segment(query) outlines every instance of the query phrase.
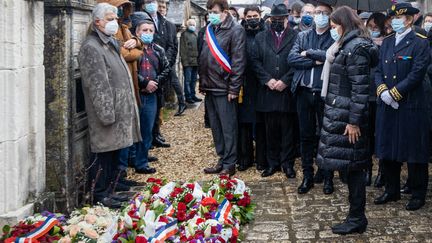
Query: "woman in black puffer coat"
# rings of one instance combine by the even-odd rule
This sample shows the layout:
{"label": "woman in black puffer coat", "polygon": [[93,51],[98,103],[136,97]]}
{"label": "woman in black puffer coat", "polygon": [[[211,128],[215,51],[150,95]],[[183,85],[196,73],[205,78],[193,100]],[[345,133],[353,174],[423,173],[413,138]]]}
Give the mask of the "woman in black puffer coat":
{"label": "woman in black puffer coat", "polygon": [[336,42],[327,50],[327,57],[323,72],[323,90],[322,94],[325,98],[325,104],[324,117],[319,146],[317,162],[321,169],[345,171],[347,175],[348,183],[350,208],[349,213],[344,223],[332,227],[333,233],[339,234],[362,233],[366,230],[367,220],[365,215],[366,187],[365,180],[366,170],[370,160],[368,132],[368,110],[370,75],[371,68],[378,63],[378,51],[372,42],[367,31],[359,17],[349,7],[339,7],[330,17],[332,29],[331,33]]}

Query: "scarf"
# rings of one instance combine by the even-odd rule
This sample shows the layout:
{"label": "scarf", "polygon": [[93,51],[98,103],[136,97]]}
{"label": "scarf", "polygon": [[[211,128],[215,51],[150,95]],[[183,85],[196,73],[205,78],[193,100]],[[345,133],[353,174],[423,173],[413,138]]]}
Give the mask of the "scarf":
{"label": "scarf", "polygon": [[331,65],[334,63],[336,53],[339,52],[340,44],[336,42],[327,50],[326,55],[326,60],[324,64],[323,69],[321,76],[321,80],[323,80],[323,84],[321,94],[321,96],[325,98],[327,96],[330,74]]}

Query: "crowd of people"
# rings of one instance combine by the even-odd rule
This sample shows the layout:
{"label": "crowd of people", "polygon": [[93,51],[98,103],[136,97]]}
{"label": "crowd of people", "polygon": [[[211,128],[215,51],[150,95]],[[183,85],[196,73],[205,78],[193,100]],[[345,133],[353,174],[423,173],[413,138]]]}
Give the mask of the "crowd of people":
{"label": "crowd of people", "polygon": [[[171,85],[177,94],[179,108],[176,115],[182,115],[187,104],[203,101],[196,96],[196,84],[199,79],[199,92],[205,96],[205,125],[211,129],[217,155],[219,159],[213,167],[205,168],[204,173],[233,175],[238,171],[249,170],[255,164],[262,177],[270,177],[281,170],[288,178],[296,178],[294,163],[300,156],[303,178],[298,188],[298,194],[308,193],[315,184],[323,183],[323,194],[334,193],[333,180],[335,172],[348,187],[350,208],[345,222],[332,227],[333,232],[339,234],[361,233],[365,231],[368,223],[365,215],[366,187],[372,185],[372,165],[377,161],[378,173],[374,182],[375,187],[384,187],[384,193],[373,201],[377,205],[399,200],[401,193],[412,194],[405,210],[418,210],[424,205],[428,183],[429,141],[431,122],[432,95],[430,60],[432,14],[423,14],[409,3],[397,3],[386,12],[360,13],[346,6],[335,8],[325,3],[310,4],[294,3],[289,10],[287,3],[276,1],[269,13],[263,14],[259,6],[248,6],[240,13],[225,0],[208,0],[206,22],[198,32],[197,20],[187,19],[178,44],[176,26],[165,18],[169,6],[164,0],[151,0],[137,1],[134,10],[132,2],[125,0],[100,0],[93,10],[91,27],[78,56],[83,82],[83,89],[88,117],[92,157],[90,172],[90,179],[94,201],[112,207],[119,207],[126,198],[112,193],[116,190],[125,190],[139,183],[126,179],[126,169],[130,166],[135,167],[135,173],[150,174],[157,172],[148,163],[158,159],[148,155],[152,146],[170,147],[160,132],[160,111],[164,104],[164,92]],[[185,83],[182,89],[174,66],[179,52]],[[401,165],[406,162],[408,166],[408,179],[402,189],[400,183]]]}

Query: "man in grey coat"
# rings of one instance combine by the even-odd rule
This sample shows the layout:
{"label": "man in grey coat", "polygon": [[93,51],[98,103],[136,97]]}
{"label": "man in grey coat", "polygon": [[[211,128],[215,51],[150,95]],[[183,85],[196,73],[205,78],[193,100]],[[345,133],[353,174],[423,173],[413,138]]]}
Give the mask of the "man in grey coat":
{"label": "man in grey coat", "polygon": [[128,147],[141,140],[137,105],[136,105],[132,78],[129,72],[127,64],[120,53],[120,45],[112,36],[118,31],[117,16],[117,8],[107,3],[101,3],[96,5],[92,13],[93,22],[89,33],[82,45],[78,57],[82,78],[84,95],[89,127],[91,151],[92,155],[90,173],[90,181],[92,185],[92,194],[95,202],[100,202],[106,206],[119,209],[124,198],[113,194],[116,184],[118,153],[120,149]]}

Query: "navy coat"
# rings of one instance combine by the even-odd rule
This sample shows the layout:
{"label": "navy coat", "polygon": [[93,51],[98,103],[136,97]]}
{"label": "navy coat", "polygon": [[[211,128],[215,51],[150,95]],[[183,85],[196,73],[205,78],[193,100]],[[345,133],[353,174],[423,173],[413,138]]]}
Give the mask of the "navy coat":
{"label": "navy coat", "polygon": [[[430,54],[429,43],[425,37],[411,31],[408,35],[404,37],[396,47],[395,44],[395,35],[389,36],[384,40],[380,50],[380,62],[375,77],[377,92],[376,143],[376,149],[377,157],[381,159],[403,162],[416,163],[427,163],[429,159],[429,129],[427,113],[427,105],[423,83],[430,60]],[[399,109],[396,110],[386,104],[379,98],[381,93],[388,89],[390,93],[399,104]]]}

